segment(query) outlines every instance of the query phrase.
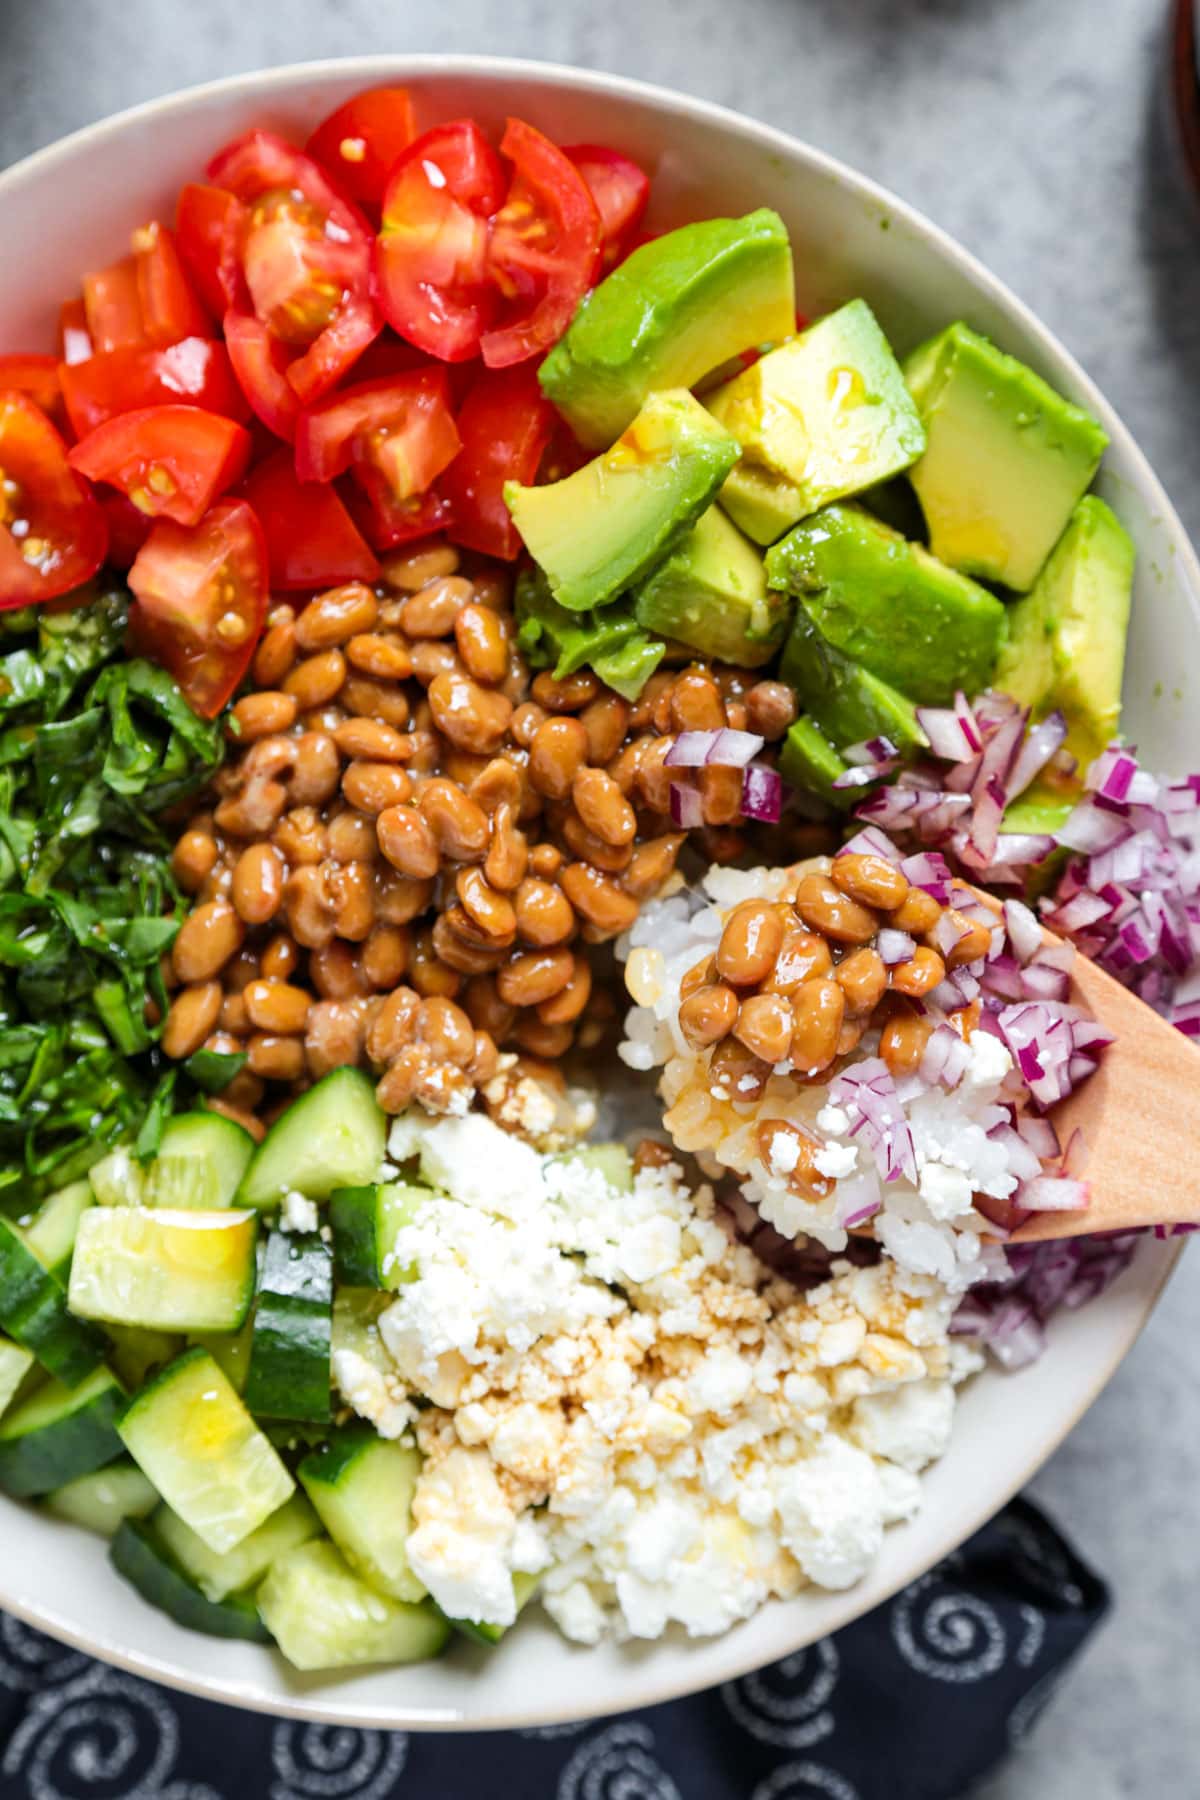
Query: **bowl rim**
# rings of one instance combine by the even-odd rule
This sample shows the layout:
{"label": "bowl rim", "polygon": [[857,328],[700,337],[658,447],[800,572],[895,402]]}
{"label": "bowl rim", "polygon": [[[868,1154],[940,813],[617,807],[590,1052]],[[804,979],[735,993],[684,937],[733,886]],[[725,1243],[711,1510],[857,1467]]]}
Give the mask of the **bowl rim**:
{"label": "bowl rim", "polygon": [[[0,207],[23,182],[70,163],[89,149],[142,124],[167,123],[173,110],[214,98],[264,97],[314,78],[345,80],[347,84],[452,76],[533,81],[552,88],[641,100],[675,120],[730,132],[791,162],[805,164],[860,199],[901,218],[934,254],[954,267],[1023,328],[1052,367],[1069,375],[1077,395],[1097,414],[1150,500],[1180,560],[1182,579],[1200,601],[1200,558],[1157,473],[1118,413],[1058,336],[988,267],[920,209],[831,153],[719,103],[637,78],[550,61],[466,53],[398,52],[314,59],[220,77],[159,95],[80,127],[0,171]],[[267,1716],[361,1728],[445,1732],[503,1730],[589,1720],[627,1709],[591,1694],[568,1709],[458,1715],[398,1711],[394,1725],[383,1724],[377,1712],[322,1704],[319,1692],[271,1695],[243,1691],[132,1651],[99,1650],[86,1630],[33,1604],[12,1600],[0,1590],[0,1605],[21,1622],[108,1665],[179,1692]],[[973,1510],[967,1528],[940,1549],[939,1560],[985,1524],[1031,1479],[1094,1403],[1147,1325],[1188,1241],[1182,1238],[1163,1246],[1141,1310],[1116,1334],[1083,1399],[1064,1428],[1057,1424],[1022,1456],[1019,1468]],[[685,1674],[660,1677],[638,1697],[638,1710],[696,1692]],[[759,1667],[755,1658],[733,1650],[708,1685],[714,1687]],[[842,1629],[863,1613],[850,1588],[828,1633]],[[915,1577],[910,1570],[873,1597],[872,1610],[880,1608]]]}

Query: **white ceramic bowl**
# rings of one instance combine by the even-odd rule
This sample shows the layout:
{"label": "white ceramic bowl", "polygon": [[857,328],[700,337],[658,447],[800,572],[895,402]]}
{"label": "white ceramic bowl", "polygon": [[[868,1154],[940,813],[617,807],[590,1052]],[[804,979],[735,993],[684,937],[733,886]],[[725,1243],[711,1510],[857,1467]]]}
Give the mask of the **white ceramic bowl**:
{"label": "white ceramic bowl", "polygon": [[[425,122],[472,113],[493,129],[515,112],[562,140],[612,142],[653,172],[653,223],[774,206],[791,230],[802,308],[816,314],[858,293],[867,296],[900,351],[952,318],[964,316],[1101,418],[1112,438],[1100,486],[1138,542],[1138,577],[1125,694],[1128,733],[1152,765],[1181,770],[1189,741],[1183,694],[1200,689],[1200,566],[1161,487],[1120,421],[1057,341],[981,266],[910,208],[821,152],[714,106],[615,77],[532,63],[479,58],[410,56],[312,64],[233,78],[152,103],[77,133],[0,176],[0,242],[4,247],[0,350],[50,347],[58,303],[78,288],[80,272],[113,259],[133,226],[158,212],[170,218],[176,192],[223,142],[254,124],[304,136],[319,118],[356,89],[388,80],[411,87]],[[110,1570],[98,1540],[13,1503],[0,1502],[0,1606],[61,1639],[123,1668],[218,1700],[305,1719],[407,1729],[479,1729],[542,1724],[645,1705],[715,1684],[801,1648],[879,1604],[962,1541],[1032,1476],[1099,1393],[1142,1327],[1175,1259],[1175,1246],[1149,1241],[1103,1301],[1054,1323],[1042,1361],[1015,1377],[987,1372],[963,1394],[950,1453],[926,1476],[924,1508],[913,1523],[891,1531],[870,1577],[848,1593],[811,1592],[771,1606],[720,1639],[582,1650],[568,1646],[544,1620],[529,1618],[495,1655],[461,1647],[435,1664],[321,1679],[295,1677],[270,1650],[193,1635],[147,1606]]]}

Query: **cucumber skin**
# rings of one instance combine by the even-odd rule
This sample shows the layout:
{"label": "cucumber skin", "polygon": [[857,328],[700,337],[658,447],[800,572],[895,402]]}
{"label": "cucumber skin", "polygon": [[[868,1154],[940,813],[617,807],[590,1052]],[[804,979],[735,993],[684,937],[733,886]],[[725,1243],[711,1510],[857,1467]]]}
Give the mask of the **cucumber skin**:
{"label": "cucumber skin", "polygon": [[[43,1503],[51,1514],[110,1540],[125,1518],[145,1518],[160,1505],[159,1496],[153,1486],[132,1461],[122,1460],[80,1477],[48,1494]],[[110,1484],[102,1498],[96,1491],[106,1483]]]}
{"label": "cucumber skin", "polygon": [[[373,1084],[361,1070],[345,1066],[329,1072],[289,1107],[270,1129],[246,1169],[233,1205],[273,1211],[289,1190],[296,1189],[314,1201],[327,1200],[334,1189],[375,1178],[385,1153],[388,1120],[375,1099]],[[338,1118],[339,1151],[352,1165],[331,1171],[320,1150],[314,1150],[314,1130],[306,1121],[329,1110]]]}
{"label": "cucumber skin", "polygon": [[114,1567],[139,1593],[143,1599],[185,1627],[210,1636],[248,1640],[268,1644],[273,1641],[250,1597],[234,1595],[221,1602],[209,1601],[188,1578],[151,1529],[141,1521],[125,1519],[110,1545],[109,1556]]}
{"label": "cucumber skin", "polygon": [[381,1288],[382,1284],[377,1255],[377,1184],[336,1189],[331,1197],[329,1215],[333,1236],[336,1279],[341,1286]]}
{"label": "cucumber skin", "polygon": [[75,1387],[103,1362],[104,1344],[100,1334],[73,1317],[68,1310],[66,1293],[6,1220],[0,1219],[0,1325],[19,1343],[32,1352],[46,1370],[69,1387]]}
{"label": "cucumber skin", "polygon": [[117,1459],[124,1451],[114,1425],[125,1399],[115,1380],[83,1407],[26,1434],[0,1439],[0,1490],[20,1499],[44,1495]]}
{"label": "cucumber skin", "polygon": [[[430,1660],[444,1649],[451,1627],[429,1602],[409,1606],[377,1594],[356,1577],[328,1539],[314,1539],[285,1554],[274,1564],[257,1592],[260,1614],[271,1626],[281,1651],[293,1666],[308,1671]],[[344,1615],[350,1607],[360,1616],[348,1631]],[[330,1610],[344,1614],[331,1630],[327,1619]]]}
{"label": "cucumber skin", "polygon": [[331,1252],[317,1234],[292,1235],[275,1230],[269,1238],[256,1309],[244,1400],[253,1414],[305,1423],[327,1424],[331,1415],[331,1354],[333,1273]]}

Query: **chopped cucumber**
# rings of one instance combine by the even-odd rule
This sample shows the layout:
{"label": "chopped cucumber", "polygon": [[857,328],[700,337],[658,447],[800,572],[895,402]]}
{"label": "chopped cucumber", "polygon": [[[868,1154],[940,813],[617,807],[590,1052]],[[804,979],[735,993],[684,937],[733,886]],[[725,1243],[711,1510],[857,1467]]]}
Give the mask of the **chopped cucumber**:
{"label": "chopped cucumber", "polygon": [[257,1217],[252,1211],[201,1211],[124,1207],[92,1209],[82,1216],[72,1264],[69,1298],[72,1311],[87,1318],[179,1331],[236,1330],[244,1320],[254,1294]]}
{"label": "chopped cucumber", "polygon": [[314,1423],[328,1422],[331,1410],[331,1317],[333,1286],[333,1259],[328,1247],[317,1234],[290,1234],[276,1229],[268,1239],[254,1319],[250,1360],[245,1389],[246,1403],[256,1415]]}
{"label": "chopped cucumber", "polygon": [[211,1602],[256,1586],[277,1557],[321,1534],[319,1518],[303,1495],[296,1492],[287,1502],[231,1550],[216,1554],[169,1506],[161,1506],[153,1519],[153,1529],[188,1577]]}
{"label": "chopped cucumber", "polygon": [[250,1134],[237,1123],[213,1111],[196,1111],[173,1116],[164,1128],[156,1157],[146,1170],[142,1204],[169,1208],[213,1210],[230,1207],[256,1146]]}
{"label": "chopped cucumber", "polygon": [[91,1166],[88,1177],[97,1203],[102,1206],[129,1206],[142,1204],[145,1190],[145,1174],[142,1164],[137,1161],[131,1146],[122,1144]]}
{"label": "chopped cucumber", "polygon": [[33,1354],[28,1349],[5,1338],[0,1338],[0,1415],[2,1415],[13,1401],[34,1362]]}
{"label": "chopped cucumber", "polygon": [[66,1293],[29,1247],[20,1229],[0,1218],[0,1327],[37,1358],[44,1368],[69,1386],[75,1386],[101,1363],[104,1347],[100,1335],[70,1315]]}
{"label": "chopped cucumber", "polygon": [[330,1218],[334,1236],[335,1271],[339,1282],[355,1287],[394,1289],[415,1278],[416,1271],[408,1266],[396,1266],[394,1252],[396,1238],[401,1228],[411,1222],[422,1203],[433,1196],[430,1188],[402,1183],[375,1184],[337,1189],[331,1197]]}
{"label": "chopped cucumber", "polygon": [[282,1461],[212,1357],[196,1347],[181,1355],[130,1401],[117,1423],[120,1439],[169,1505],[215,1552],[226,1552],[244,1540],[289,1498],[296,1488]]}
{"label": "chopped cucumber", "polygon": [[379,1663],[408,1663],[432,1658],[444,1648],[451,1627],[429,1602],[411,1605],[381,1595],[359,1579],[328,1540],[315,1540],[295,1548],[276,1561],[257,1592],[259,1613],[286,1658],[298,1669],[312,1671]]}
{"label": "chopped cucumber", "polygon": [[296,1472],[324,1526],[353,1571],[381,1593],[409,1602],[421,1600],[428,1591],[409,1566],[405,1547],[412,1528],[411,1501],[423,1462],[418,1450],[381,1438],[367,1426],[351,1426],[338,1433],[330,1442],[304,1459]]}
{"label": "chopped cucumber", "polygon": [[150,1328],[107,1324],[104,1331],[112,1342],[107,1359],[128,1392],[134,1392],[144,1384],[151,1374],[174,1359],[185,1346],[181,1335]]}
{"label": "chopped cucumber", "polygon": [[65,1285],[68,1273],[79,1220],[84,1210],[94,1204],[94,1195],[89,1181],[85,1179],[73,1183],[49,1196],[43,1203],[24,1230],[25,1242],[45,1268]]}
{"label": "chopped cucumber", "polygon": [[[458,1632],[472,1641],[493,1649],[512,1627],[452,1618],[451,1623]],[[536,1592],[541,1580],[541,1575],[515,1570],[512,1578],[515,1602],[518,1614]]]}
{"label": "chopped cucumber", "polygon": [[220,1602],[210,1601],[192,1582],[151,1525],[127,1518],[120,1524],[108,1553],[115,1568],[136,1588],[144,1599],[185,1627],[216,1637],[245,1639],[268,1643],[272,1640],[250,1595],[234,1595]]}
{"label": "chopped cucumber", "polygon": [[146,1518],[159,1504],[159,1495],[145,1475],[132,1461],[121,1459],[93,1472],[78,1477],[47,1495],[45,1505],[51,1513],[108,1539],[113,1537],[124,1518]]}
{"label": "chopped cucumber", "polygon": [[366,1073],[348,1066],[331,1071],[294,1102],[270,1129],[248,1166],[235,1199],[241,1205],[270,1210],[277,1206],[288,1192],[297,1191],[314,1201],[327,1200],[336,1188],[364,1184],[377,1178],[385,1149],[387,1119],[375,1098],[373,1085]]}
{"label": "chopped cucumber", "polygon": [[0,1420],[0,1489],[19,1498],[45,1494],[118,1458],[122,1447],[114,1425],[125,1397],[112,1372],[101,1366],[72,1389],[52,1378]]}
{"label": "chopped cucumber", "polygon": [[253,1338],[254,1320],[251,1312],[237,1332],[188,1334],[188,1346],[199,1346],[210,1353],[238,1393],[244,1393]]}
{"label": "chopped cucumber", "polygon": [[359,1356],[384,1375],[395,1374],[395,1365],[381,1339],[378,1329],[378,1319],[391,1302],[388,1295],[371,1289],[338,1286],[335,1291],[333,1314],[332,1345],[334,1358],[342,1351]]}
{"label": "chopped cucumber", "polygon": [[627,1148],[619,1142],[586,1144],[562,1153],[553,1160],[569,1163],[574,1163],[597,1171],[615,1192],[629,1193],[633,1186],[633,1170],[632,1159]]}

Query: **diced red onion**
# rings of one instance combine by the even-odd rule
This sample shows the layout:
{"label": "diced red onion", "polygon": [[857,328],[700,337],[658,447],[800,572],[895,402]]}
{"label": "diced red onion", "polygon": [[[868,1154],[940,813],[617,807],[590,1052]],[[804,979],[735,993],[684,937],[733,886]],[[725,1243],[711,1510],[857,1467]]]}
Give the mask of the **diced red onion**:
{"label": "diced red onion", "polygon": [[751,763],[744,771],[741,810],[744,818],[767,823],[774,823],[780,820],[782,809],[783,783],[778,771],[768,765]]}
{"label": "diced red onion", "polygon": [[880,930],[877,936],[875,946],[882,961],[888,966],[892,966],[911,961],[915,955],[916,947],[915,939],[909,934],[898,929],[885,927]]}
{"label": "diced red onion", "polygon": [[693,829],[703,826],[703,801],[699,790],[685,783],[672,782],[669,787],[670,812],[673,823],[681,829]]}
{"label": "diced red onion", "polygon": [[685,767],[718,766],[744,768],[764,747],[765,739],[758,734],[726,728],[705,731],[684,731],[678,735],[664,759],[665,767]]}
{"label": "diced red onion", "polygon": [[902,1176],[915,1186],[917,1178],[916,1157],[910,1128],[890,1070],[880,1057],[864,1059],[841,1070],[830,1085],[830,1100],[849,1112],[853,1121],[850,1136],[860,1136],[872,1155],[883,1181],[890,1182]]}
{"label": "diced red onion", "polygon": [[1020,1192],[1020,1204],[1032,1211],[1045,1211],[1084,1210],[1089,1204],[1088,1189],[1083,1182],[1063,1177],[1042,1176],[1022,1185]]}
{"label": "diced red onion", "polygon": [[850,854],[862,855],[869,854],[878,856],[897,864],[899,860],[899,852],[894,841],[879,830],[872,826],[867,826],[846,841],[836,853],[837,857]]}

